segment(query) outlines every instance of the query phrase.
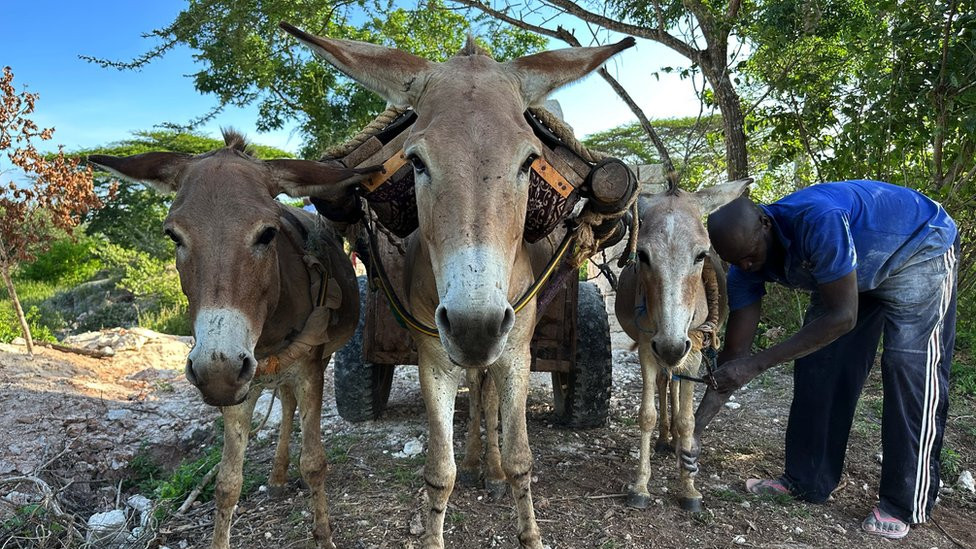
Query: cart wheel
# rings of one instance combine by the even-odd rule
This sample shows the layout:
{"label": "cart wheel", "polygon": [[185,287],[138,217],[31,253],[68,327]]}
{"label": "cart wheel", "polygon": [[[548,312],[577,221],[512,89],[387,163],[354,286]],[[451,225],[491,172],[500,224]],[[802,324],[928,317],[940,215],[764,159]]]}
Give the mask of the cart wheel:
{"label": "cart wheel", "polygon": [[604,300],[597,287],[593,283],[581,282],[579,286],[577,313],[577,342],[575,364],[572,372],[552,372],[554,403],[555,412],[561,423],[573,428],[589,428],[606,426],[608,417],[612,378],[612,358],[608,316]]}
{"label": "cart wheel", "polygon": [[359,422],[378,418],[386,408],[390,393],[395,365],[375,364],[365,361],[362,354],[365,317],[366,313],[366,294],[369,290],[365,276],[358,277],[360,300],[360,316],[355,333],[347,343],[335,353],[334,368],[335,399],[338,412],[341,417],[350,422]]}

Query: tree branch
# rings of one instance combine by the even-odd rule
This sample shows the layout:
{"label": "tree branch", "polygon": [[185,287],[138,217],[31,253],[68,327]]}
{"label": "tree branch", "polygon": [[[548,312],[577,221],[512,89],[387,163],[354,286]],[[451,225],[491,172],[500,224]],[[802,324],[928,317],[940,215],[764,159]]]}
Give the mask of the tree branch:
{"label": "tree branch", "polygon": [[674,50],[695,63],[700,63],[704,52],[670,34],[662,28],[647,28],[618,21],[584,9],[571,0],[544,0],[549,4],[553,5],[582,20],[619,33],[628,34],[658,42]]}
{"label": "tree branch", "polygon": [[[598,72],[617,94],[628,106],[638,119],[642,127],[657,149],[668,178],[675,184],[677,183],[677,175],[669,153],[666,146],[642,110],[622,85],[609,73],[605,67],[601,67]],[[574,47],[583,47],[578,39],[564,27],[560,26],[555,30],[531,24],[517,18],[512,17],[477,0],[453,0],[458,3],[478,9],[495,18],[522,29],[559,39]]]}

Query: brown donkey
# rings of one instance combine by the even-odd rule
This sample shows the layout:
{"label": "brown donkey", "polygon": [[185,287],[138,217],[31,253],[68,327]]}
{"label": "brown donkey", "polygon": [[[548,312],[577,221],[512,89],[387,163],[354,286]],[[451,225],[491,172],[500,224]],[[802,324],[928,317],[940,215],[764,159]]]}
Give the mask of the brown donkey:
{"label": "brown donkey", "polygon": [[[428,500],[424,548],[442,548],[445,513],[456,475],[452,438],[455,395],[467,368],[487,369],[498,393],[502,433],[502,466],[517,505],[518,539],[523,548],[542,549],[530,491],[532,459],[526,430],[525,411],[530,361],[530,342],[537,316],[534,298],[516,315],[512,305],[535,279],[530,248],[523,239],[529,189],[529,168],[543,147],[522,115],[529,106],[541,104],[549,92],[598,68],[612,55],[634,44],[633,38],[605,47],[565,49],[532,55],[499,64],[470,41],[462,51],[444,63],[432,62],[401,51],[366,43],[317,37],[284,23],[282,27],[344,73],[396,105],[413,107],[419,117],[409,130],[403,151],[413,165],[419,228],[408,240],[406,305],[418,320],[437,329],[437,337],[414,333],[418,351],[420,383],[429,421],[429,445],[424,474]],[[353,190],[349,185],[323,186],[299,193],[337,200]]]}
{"label": "brown donkey", "polygon": [[[685,510],[700,510],[701,494],[694,488],[694,477],[697,472],[697,453],[692,451],[694,423],[694,382],[686,380],[671,381],[673,374],[696,376],[702,360],[702,335],[699,329],[710,316],[702,270],[714,272],[717,276],[720,309],[716,325],[723,323],[726,316],[724,273],[717,257],[710,253],[710,242],[701,218],[742,194],[751,180],[740,180],[690,193],[676,188],[641,200],[637,263],[624,269],[619,278],[615,309],[617,317],[624,331],[637,343],[643,382],[639,419],[641,434],[637,480],[632,485],[628,505],[641,508],[646,507],[650,497],[647,487],[650,476],[650,448],[651,434],[658,416],[654,401],[654,389],[657,382],[661,410],[657,450],[671,449],[672,442],[680,470],[679,502]],[[667,392],[670,384],[671,421],[669,421]],[[717,326],[712,326],[712,337],[717,337]]]}
{"label": "brown donkey", "polygon": [[160,191],[177,193],[164,224],[165,232],[176,243],[176,263],[183,291],[187,295],[195,342],[186,362],[186,378],[199,389],[205,402],[221,408],[225,426],[223,451],[216,487],[216,518],[211,548],[228,549],[232,515],[241,491],[243,460],[254,406],[263,386],[278,386],[281,397],[283,417],[269,484],[273,488],[283,488],[287,479],[290,434],[296,403],[299,409],[302,437],[300,471],[310,489],[314,514],[313,535],[318,547],[332,549],[325,485],[327,463],[320,433],[323,374],[331,354],[349,339],[357,323],[359,311],[358,287],[354,272],[335,233],[319,217],[280,203],[274,197],[297,186],[355,178],[357,172],[299,160],[258,161],[246,153],[243,137],[225,132],[226,147],[198,156],[160,152],[124,157],[93,155],[88,160],[126,178],[145,182]]}

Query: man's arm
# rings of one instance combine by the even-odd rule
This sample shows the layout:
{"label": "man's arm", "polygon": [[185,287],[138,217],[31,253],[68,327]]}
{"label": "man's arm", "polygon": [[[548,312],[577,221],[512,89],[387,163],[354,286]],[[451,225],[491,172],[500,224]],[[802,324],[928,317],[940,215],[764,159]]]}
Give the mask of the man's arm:
{"label": "man's arm", "polygon": [[856,271],[852,271],[838,280],[818,286],[818,291],[823,302],[825,313],[802,327],[798,332],[783,342],[751,356],[743,356],[732,359],[721,367],[713,377],[720,392],[730,392],[740,387],[770,367],[805,356],[827,345],[852,329],[856,325],[858,308],[858,292]]}
{"label": "man's arm", "polygon": [[[761,299],[751,304],[731,312],[727,324],[725,335],[725,343],[722,350],[718,356],[718,366],[722,367],[727,362],[744,357],[749,356],[760,318],[761,308]],[[731,395],[732,391],[720,393],[708,385],[705,394],[695,413],[695,437],[699,440],[701,434]]]}

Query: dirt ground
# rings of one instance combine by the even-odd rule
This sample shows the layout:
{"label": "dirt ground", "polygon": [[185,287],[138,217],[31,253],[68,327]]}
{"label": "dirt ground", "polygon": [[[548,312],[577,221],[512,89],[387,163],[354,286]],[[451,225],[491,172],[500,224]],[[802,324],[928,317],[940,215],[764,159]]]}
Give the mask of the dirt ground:
{"label": "dirt ground", "polygon": [[[704,495],[704,511],[693,515],[680,511],[671,489],[679,474],[674,456],[655,456],[650,491],[658,497],[648,509],[638,510],[625,506],[627,487],[635,475],[639,433],[635,422],[641,383],[636,357],[619,333],[614,335],[614,380],[610,422],[606,428],[572,432],[553,425],[549,374],[534,373],[527,418],[534,458],[533,495],[544,544],[551,549],[602,548],[753,547],[791,549],[822,547],[899,547],[926,548],[976,547],[976,497],[960,489],[944,489],[934,519],[898,543],[862,535],[858,524],[875,502],[880,470],[880,380],[872,374],[852,430],[844,479],[828,504],[814,505],[750,496],[743,489],[744,478],[780,474],[792,379],[787,368],[774,369],[736,394],[737,409],[725,408],[708,429],[697,485]],[[123,507],[133,489],[118,491],[133,457],[141,452],[168,466],[198,455],[213,438],[215,410],[203,404],[181,373],[188,345],[178,337],[150,336],[139,345],[99,360],[42,348],[31,361],[18,346],[0,344],[0,495],[10,502],[30,489],[3,481],[21,475],[36,475],[57,491],[62,508],[85,522],[90,514]],[[414,366],[398,368],[388,410],[381,420],[356,424],[345,422],[335,411],[331,366],[327,372],[323,432],[332,467],[328,482],[334,540],[341,549],[403,549],[419,547],[423,454],[406,458],[400,453],[408,441],[426,442],[426,424]],[[259,487],[242,497],[233,530],[233,547],[284,549],[309,546],[310,522],[297,464],[293,464],[290,483],[293,493],[277,500]],[[517,547],[514,506],[508,497],[493,503],[485,490],[458,485],[450,501],[445,528],[448,548]],[[195,504],[183,517],[167,519],[127,547],[205,548],[210,544],[213,502]],[[957,455],[959,469],[976,468],[976,402],[959,398],[951,403],[945,445]],[[265,436],[251,442],[246,470],[267,475],[274,437]],[[460,391],[457,400],[455,447],[460,456],[467,408],[466,391]]]}

